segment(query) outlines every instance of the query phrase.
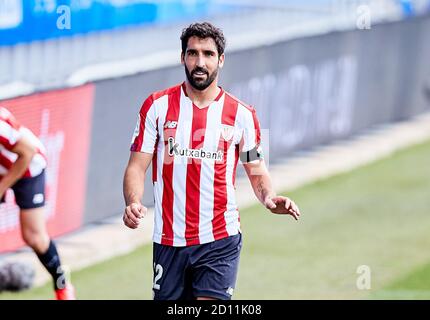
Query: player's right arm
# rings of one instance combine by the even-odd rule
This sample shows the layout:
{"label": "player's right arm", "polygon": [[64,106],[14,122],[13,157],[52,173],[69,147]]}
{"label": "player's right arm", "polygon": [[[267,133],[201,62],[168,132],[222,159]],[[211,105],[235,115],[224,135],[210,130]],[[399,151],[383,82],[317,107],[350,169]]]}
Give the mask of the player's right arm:
{"label": "player's right arm", "polygon": [[4,174],[0,180],[0,198],[2,198],[7,189],[16,183],[25,173],[30,164],[33,157],[36,152],[36,148],[28,139],[24,137],[20,128],[21,127],[14,117],[6,108],[0,107],[0,143],[4,149],[15,154],[17,159],[12,164],[6,174]]}
{"label": "player's right arm", "polygon": [[9,148],[9,150],[17,155],[17,158],[8,171],[2,178],[0,181],[0,198],[3,196],[7,189],[16,183],[24,174],[26,170],[29,166],[33,157],[36,152],[36,148],[25,138],[21,137],[14,145]]}
{"label": "player's right arm", "polygon": [[153,154],[142,152],[131,152],[129,161],[125,173],[123,183],[123,193],[126,206],[123,217],[124,224],[128,227],[134,229],[138,227],[141,218],[142,218],[146,215],[147,209],[141,203],[144,191],[144,181],[146,172],[153,158]]}
{"label": "player's right arm", "polygon": [[123,185],[123,192],[126,207],[124,213],[123,220],[126,226],[133,229],[138,227],[140,219],[145,216],[147,209],[141,203],[144,191],[144,182],[146,172],[152,160],[156,145],[158,131],[157,128],[157,114],[152,95],[146,99],[141,108],[139,113],[130,148],[131,154],[124,176]]}

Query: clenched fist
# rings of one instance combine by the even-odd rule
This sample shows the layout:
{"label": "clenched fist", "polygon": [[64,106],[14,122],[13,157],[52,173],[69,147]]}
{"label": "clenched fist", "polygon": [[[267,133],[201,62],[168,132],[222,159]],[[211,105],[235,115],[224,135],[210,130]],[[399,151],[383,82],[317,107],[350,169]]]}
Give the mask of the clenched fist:
{"label": "clenched fist", "polygon": [[139,225],[141,219],[145,216],[147,212],[147,208],[145,207],[140,203],[131,203],[130,205],[126,207],[124,213],[123,218],[124,224],[128,227],[132,229],[136,229]]}

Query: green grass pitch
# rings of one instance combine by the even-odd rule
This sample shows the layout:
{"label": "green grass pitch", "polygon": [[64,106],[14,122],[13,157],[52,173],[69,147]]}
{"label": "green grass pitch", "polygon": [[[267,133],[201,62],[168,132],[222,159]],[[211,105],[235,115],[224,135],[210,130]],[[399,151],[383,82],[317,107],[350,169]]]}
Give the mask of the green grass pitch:
{"label": "green grass pitch", "polygon": [[[301,208],[302,218],[298,223],[289,216],[270,215],[260,204],[241,210],[241,220],[244,239],[237,286],[234,295],[234,299],[430,299],[430,182],[430,142],[399,151],[394,155],[358,169],[317,182],[287,193]],[[128,255],[115,258],[71,274],[79,299],[151,299],[152,269],[152,245],[144,245]],[[53,299],[51,284],[16,294],[10,293],[0,294],[0,299]],[[361,265],[367,265],[371,271],[371,288],[367,290],[358,290],[356,283],[358,276],[356,268]]]}

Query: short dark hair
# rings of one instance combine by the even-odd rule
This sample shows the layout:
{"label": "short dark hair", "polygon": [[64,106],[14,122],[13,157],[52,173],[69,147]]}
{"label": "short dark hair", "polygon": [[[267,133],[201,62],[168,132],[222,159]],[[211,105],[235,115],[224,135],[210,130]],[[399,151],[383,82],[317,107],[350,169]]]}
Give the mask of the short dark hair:
{"label": "short dark hair", "polygon": [[182,53],[185,54],[187,47],[189,38],[195,36],[201,39],[211,38],[216,42],[217,49],[219,56],[223,54],[226,46],[226,41],[222,30],[218,28],[207,22],[201,23],[194,23],[187,27],[188,28],[183,29],[181,37],[180,37],[182,45]]}

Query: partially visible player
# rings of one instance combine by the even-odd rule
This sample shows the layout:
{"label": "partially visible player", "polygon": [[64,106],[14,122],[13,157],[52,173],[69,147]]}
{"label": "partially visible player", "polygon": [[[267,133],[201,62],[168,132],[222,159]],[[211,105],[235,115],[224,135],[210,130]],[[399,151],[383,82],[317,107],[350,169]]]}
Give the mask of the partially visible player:
{"label": "partially visible player", "polygon": [[61,264],[59,255],[56,246],[47,233],[44,217],[45,195],[45,171],[47,164],[44,147],[40,140],[28,129],[20,124],[6,108],[0,107],[0,199],[4,199],[5,192],[10,188],[14,191],[16,202],[20,209],[20,220],[21,232],[24,242],[33,249],[40,261],[53,278],[56,300],[75,300],[74,289],[70,282],[66,281],[66,276]]}

